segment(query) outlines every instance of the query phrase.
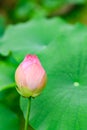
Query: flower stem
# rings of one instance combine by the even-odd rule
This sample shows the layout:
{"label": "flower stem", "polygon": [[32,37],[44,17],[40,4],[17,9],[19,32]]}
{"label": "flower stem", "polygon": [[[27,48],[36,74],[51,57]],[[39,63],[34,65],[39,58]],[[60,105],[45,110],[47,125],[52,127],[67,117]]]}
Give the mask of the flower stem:
{"label": "flower stem", "polygon": [[29,118],[30,113],[31,101],[31,97],[29,97],[28,100],[27,110],[26,115],[25,126],[24,130],[28,130]]}

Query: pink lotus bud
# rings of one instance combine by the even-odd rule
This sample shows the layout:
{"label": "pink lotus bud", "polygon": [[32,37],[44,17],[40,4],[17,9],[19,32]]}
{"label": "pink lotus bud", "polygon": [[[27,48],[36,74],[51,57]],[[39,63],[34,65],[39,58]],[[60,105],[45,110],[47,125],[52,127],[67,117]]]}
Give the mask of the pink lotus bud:
{"label": "pink lotus bud", "polygon": [[46,82],[46,73],[41,64],[37,56],[35,55],[27,55],[23,61],[18,67],[15,73],[15,79],[17,86],[17,90],[22,96],[26,97],[30,97],[30,96],[34,97],[40,94],[42,90],[45,86]]}

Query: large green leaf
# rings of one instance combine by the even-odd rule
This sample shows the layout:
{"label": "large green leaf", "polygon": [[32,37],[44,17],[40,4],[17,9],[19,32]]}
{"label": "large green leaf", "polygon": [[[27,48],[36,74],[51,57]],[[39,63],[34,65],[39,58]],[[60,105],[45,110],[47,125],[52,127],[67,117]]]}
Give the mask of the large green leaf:
{"label": "large green leaf", "polygon": [[55,39],[57,35],[66,29],[67,30],[71,28],[72,27],[64,23],[61,19],[55,19],[57,18],[50,20],[39,19],[41,20],[33,20],[29,22],[28,22],[25,24],[21,24],[14,26],[10,26],[5,33],[5,34],[1,40],[0,42],[1,46],[0,49],[0,53],[4,54],[2,55],[6,55],[9,54],[12,50],[13,54],[17,60],[22,59],[22,57],[26,55],[26,54],[32,52],[30,53],[35,53],[40,52],[45,49],[46,49],[47,45],[54,39]]}
{"label": "large green leaf", "polygon": [[85,28],[81,26],[77,26],[70,31],[66,33],[60,35],[62,36],[58,36],[57,40],[51,44],[49,46],[46,51],[39,55],[43,64],[47,71],[48,75],[48,82],[47,87],[41,96],[33,100],[32,103],[31,115],[30,119],[31,123],[34,127],[37,130],[69,130],[78,130],[83,129],[81,130],[86,130],[87,126],[87,122],[86,124],[87,118],[87,73],[87,41],[86,36],[87,38],[87,31],[86,33],[87,28]]}
{"label": "large green leaf", "polygon": [[12,129],[13,130],[19,130],[19,121],[17,116],[5,106],[2,104],[0,104],[0,130],[8,130]]}
{"label": "large green leaf", "polygon": [[[78,25],[77,26],[72,28],[70,32],[59,34],[58,38],[52,43],[50,44],[46,50],[39,54],[39,56],[44,66],[47,71],[48,77],[48,81],[47,86],[42,95],[32,100],[32,104],[30,122],[35,129],[36,130],[69,130],[86,130],[87,126],[87,122],[86,124],[87,118],[87,73],[87,38],[86,40],[87,34],[87,30],[84,26]],[[21,105],[25,104],[25,102],[22,98]]]}
{"label": "large green leaf", "polygon": [[[35,99],[32,99],[31,113],[30,118],[30,123],[35,130],[86,130],[87,128],[87,90],[87,36],[87,27],[82,25],[78,24],[74,26],[68,25],[61,20],[59,19],[45,20],[41,19],[43,20],[38,20],[32,21],[28,23],[15,26],[8,29],[4,36],[1,40],[1,45],[0,52],[5,55],[6,55],[11,51],[13,55],[18,61],[22,60],[24,55],[28,53],[33,53],[37,54],[46,70],[48,78],[47,86],[46,87],[42,94]],[[24,99],[21,99],[21,104],[23,112],[26,113],[26,103]]]}

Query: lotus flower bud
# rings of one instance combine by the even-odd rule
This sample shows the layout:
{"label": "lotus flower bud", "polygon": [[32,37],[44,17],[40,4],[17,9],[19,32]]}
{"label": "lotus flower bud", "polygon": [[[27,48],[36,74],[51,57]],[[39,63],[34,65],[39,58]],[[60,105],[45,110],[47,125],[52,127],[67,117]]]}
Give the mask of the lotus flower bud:
{"label": "lotus flower bud", "polygon": [[46,81],[46,73],[39,60],[37,56],[35,55],[27,55],[23,61],[18,67],[15,73],[15,79],[17,86],[17,90],[22,96],[27,97],[31,97],[29,96],[35,97],[40,94],[44,87],[45,87]]}

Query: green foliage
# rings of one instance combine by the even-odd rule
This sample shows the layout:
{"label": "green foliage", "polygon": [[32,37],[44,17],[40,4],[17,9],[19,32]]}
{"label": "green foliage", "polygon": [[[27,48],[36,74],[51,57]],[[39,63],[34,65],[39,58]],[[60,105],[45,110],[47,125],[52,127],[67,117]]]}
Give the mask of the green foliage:
{"label": "green foliage", "polygon": [[5,29],[5,18],[2,16],[0,16],[0,38],[3,34]]}
{"label": "green foliage", "polygon": [[[65,28],[66,30],[70,28],[70,26],[64,23],[61,19],[58,19],[54,18],[56,19],[46,20],[45,19],[33,20],[32,21],[25,23],[27,24],[20,24],[15,26],[11,26],[6,30],[5,34],[2,38],[0,42],[1,42],[2,46],[0,48],[0,53],[4,55],[8,55],[11,51],[13,55],[19,62],[19,58],[21,60],[23,59],[20,57],[24,57],[26,54],[27,53],[35,53],[40,52],[47,48],[48,43],[49,44],[57,37],[58,33],[62,32]],[[46,31],[49,30],[49,32]],[[8,49],[7,47],[8,45]]]}
{"label": "green foliage", "polygon": [[3,57],[4,58],[0,60],[0,91],[6,88],[13,87],[15,86],[14,77],[15,68],[17,67],[17,62],[11,57],[12,58],[8,57],[9,58]]}
{"label": "green foliage", "polygon": [[57,11],[55,10],[62,12],[61,7],[63,10],[63,6],[64,7],[67,5],[84,4],[85,2],[85,0],[60,0],[62,1],[56,0],[32,0],[34,1],[28,0],[19,0],[19,1],[16,5],[12,13],[12,16],[14,16],[14,20],[17,21],[24,21],[29,19],[35,16],[35,14],[36,16],[38,11],[40,13],[41,11],[42,13],[43,11],[42,15],[43,17],[43,13],[44,13],[45,16],[49,15],[49,14],[53,12],[51,11]]}
{"label": "green foliage", "polygon": [[50,16],[51,16],[51,17],[56,15],[63,14],[63,15],[69,12],[73,9],[71,6],[79,4],[77,5],[85,5],[86,3],[86,1],[84,0],[17,0],[19,1],[15,0],[11,0],[13,1],[7,0],[3,0],[3,1],[1,0],[0,3],[0,8],[1,8],[0,12],[6,19],[7,23],[12,22],[10,23],[14,23],[23,22],[35,17],[36,16],[37,16],[39,12],[42,17],[44,15],[45,17]]}
{"label": "green foliage", "polygon": [[86,1],[84,0],[60,0],[62,1],[58,0],[41,0],[45,8],[46,6],[46,8],[51,10],[57,8],[58,8],[64,5],[73,4],[82,4]]}
{"label": "green foliage", "polygon": [[[23,58],[27,53],[37,54],[40,59],[42,64],[46,70],[48,78],[47,86],[46,87],[42,94],[35,99],[32,99],[32,103],[30,119],[30,123],[35,130],[69,130],[78,130],[83,129],[81,130],[86,130],[87,126],[87,90],[86,92],[87,86],[87,32],[87,27],[79,24],[77,24],[74,26],[66,24],[65,22],[58,18],[59,19],[56,18],[49,20],[44,19],[34,20],[33,20],[24,24],[20,24],[15,26],[10,26],[5,33],[5,35],[1,38],[0,42],[1,46],[0,49],[0,53],[3,55],[8,56],[11,51],[12,55],[16,61],[9,64],[14,64],[10,67],[11,70],[10,75],[13,75],[13,70],[14,70],[16,66]],[[24,113],[25,113],[27,101],[22,98],[21,99],[21,105],[23,112]],[[7,87],[10,86],[11,82],[13,83],[13,76],[8,78],[10,78],[10,83],[9,81]],[[6,70],[4,73],[5,76],[5,72],[8,77],[9,75]],[[12,71],[11,67],[13,67],[14,68]],[[15,66],[14,63],[16,64]],[[3,83],[3,78],[2,81]],[[17,64],[16,63],[17,60]]]}
{"label": "green foliage", "polygon": [[19,121],[17,116],[5,106],[4,105],[0,103],[0,129],[3,130],[11,130],[9,129],[15,130],[19,130]]}
{"label": "green foliage", "polygon": [[13,12],[14,12],[14,20],[23,21],[27,20],[28,19],[33,15],[31,14],[35,11],[32,10],[35,10],[35,3],[31,1],[27,0],[19,0],[19,1],[16,6]]}

